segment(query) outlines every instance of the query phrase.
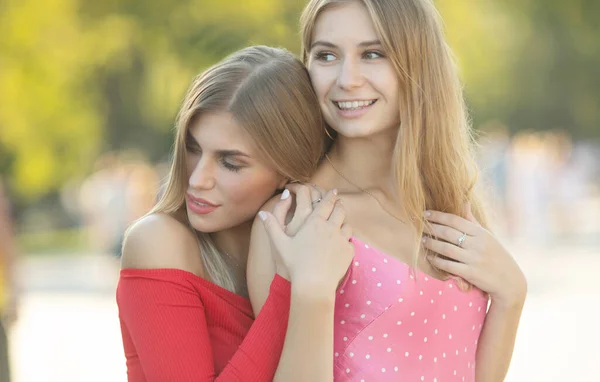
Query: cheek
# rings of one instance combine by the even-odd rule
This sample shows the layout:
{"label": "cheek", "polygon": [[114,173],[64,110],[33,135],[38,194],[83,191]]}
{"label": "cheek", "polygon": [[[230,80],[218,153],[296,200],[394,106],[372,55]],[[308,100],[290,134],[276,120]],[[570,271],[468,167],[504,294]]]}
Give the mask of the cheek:
{"label": "cheek", "polygon": [[399,81],[397,76],[395,72],[392,68],[387,68],[384,70],[382,70],[376,73],[376,80],[380,88],[387,95],[388,99],[393,100],[397,100],[399,95]]}
{"label": "cheek", "polygon": [[234,205],[243,209],[257,209],[272,196],[276,189],[277,183],[275,177],[270,177],[254,173],[249,173],[245,174],[233,174],[225,179],[221,184],[221,189],[227,201],[230,205]]}
{"label": "cheek", "polygon": [[309,73],[313,87],[317,95],[320,100],[326,97],[328,91],[331,86],[331,82],[335,81],[335,76],[333,70],[322,68],[317,69],[312,69]]}

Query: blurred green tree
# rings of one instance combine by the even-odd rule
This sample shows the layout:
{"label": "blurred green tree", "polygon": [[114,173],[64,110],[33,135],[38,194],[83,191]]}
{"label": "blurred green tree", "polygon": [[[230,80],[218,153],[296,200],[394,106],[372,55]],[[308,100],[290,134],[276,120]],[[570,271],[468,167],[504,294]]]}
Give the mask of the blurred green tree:
{"label": "blurred green tree", "polygon": [[[227,54],[250,44],[282,46],[298,53],[297,20],[306,0],[185,0],[176,2],[120,0],[92,1],[72,0],[0,0],[0,169],[23,202],[36,200],[59,189],[65,182],[89,172],[97,155],[108,150],[138,149],[154,160],[164,159],[169,151],[173,121],[183,94],[194,76]],[[589,0],[558,1],[526,0],[436,0],[444,21],[449,40],[457,55],[476,127],[496,120],[515,131],[564,128],[577,138],[600,138],[600,22],[600,2]]]}

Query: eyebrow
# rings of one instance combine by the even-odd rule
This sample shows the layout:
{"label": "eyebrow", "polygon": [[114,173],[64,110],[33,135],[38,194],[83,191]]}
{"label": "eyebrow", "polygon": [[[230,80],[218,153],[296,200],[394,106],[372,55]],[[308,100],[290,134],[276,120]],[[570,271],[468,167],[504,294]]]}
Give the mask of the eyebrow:
{"label": "eyebrow", "polygon": [[249,158],[249,155],[246,154],[238,150],[218,150],[215,152],[221,156],[241,156]]}
{"label": "eyebrow", "polygon": [[[334,44],[330,42],[319,40],[317,40],[311,44],[311,48],[312,50],[315,46],[319,45],[330,48],[336,48],[338,47]],[[364,47],[376,45],[381,45],[381,44],[380,40],[371,40],[369,41],[365,41],[358,44],[359,47]]]}
{"label": "eyebrow", "polygon": [[[251,157],[247,154],[241,151],[237,150],[218,150],[214,151],[220,156],[240,156],[249,158]],[[199,144],[191,133],[187,133],[187,144],[192,144],[197,146],[200,147],[200,145]]]}

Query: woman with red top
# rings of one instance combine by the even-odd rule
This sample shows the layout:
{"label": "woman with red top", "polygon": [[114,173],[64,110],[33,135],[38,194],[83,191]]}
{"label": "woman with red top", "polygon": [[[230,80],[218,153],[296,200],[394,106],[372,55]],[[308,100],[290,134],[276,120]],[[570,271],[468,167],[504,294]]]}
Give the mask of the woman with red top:
{"label": "woman with red top", "polygon": [[[322,157],[324,146],[323,121],[306,69],[292,54],[284,50],[265,47],[250,47],[233,54],[195,79],[186,96],[178,116],[173,160],[165,192],[151,212],[133,225],[125,237],[117,299],[129,381],[272,381],[284,341],[294,342],[303,337],[312,322],[287,324],[288,310],[299,311],[318,318],[323,310],[319,295],[306,294],[290,301],[290,284],[278,275],[269,280],[272,291],[255,321],[247,295],[246,264],[252,221],[261,206],[290,181],[307,181]],[[334,191],[327,193],[313,211],[310,200],[320,198],[320,192],[309,186],[290,184],[288,188],[297,194],[297,211],[310,211],[299,221],[290,222],[286,233],[296,235],[280,258],[292,283],[306,290],[315,273],[310,265],[319,262],[321,271],[339,280],[346,271],[352,257],[349,228],[344,225],[345,216]],[[290,193],[286,188],[280,198],[289,199]]]}

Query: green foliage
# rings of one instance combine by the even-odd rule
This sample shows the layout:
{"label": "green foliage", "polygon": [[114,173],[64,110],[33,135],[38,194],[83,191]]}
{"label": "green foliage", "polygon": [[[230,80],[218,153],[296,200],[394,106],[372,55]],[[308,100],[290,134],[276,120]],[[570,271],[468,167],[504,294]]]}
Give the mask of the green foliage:
{"label": "green foliage", "polygon": [[[305,0],[185,0],[176,2],[120,0],[93,1],[73,0],[8,0],[0,4],[0,170],[23,201],[33,201],[60,188],[65,182],[89,172],[98,154],[106,150],[139,149],[155,160],[164,158],[169,150],[171,129],[180,101],[192,78],[225,55],[250,44],[283,46],[298,53],[297,21]],[[600,31],[599,26],[600,2],[589,0],[557,1],[527,0],[437,0],[437,5],[444,19],[449,40],[457,55],[477,127],[491,120],[500,121],[513,130],[562,128],[581,138],[600,137]]]}

